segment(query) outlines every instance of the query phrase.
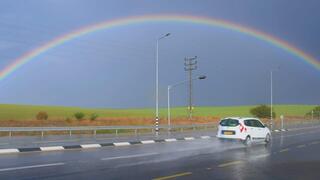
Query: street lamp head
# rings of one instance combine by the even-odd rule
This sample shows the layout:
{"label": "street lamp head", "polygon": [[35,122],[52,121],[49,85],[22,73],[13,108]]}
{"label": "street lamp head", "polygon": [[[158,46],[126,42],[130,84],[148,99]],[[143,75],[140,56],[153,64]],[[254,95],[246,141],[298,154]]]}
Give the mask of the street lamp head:
{"label": "street lamp head", "polygon": [[170,35],[170,33],[168,33],[162,36],[157,39],[158,41]]}
{"label": "street lamp head", "polygon": [[201,80],[203,79],[206,79],[206,76],[204,75],[200,76],[197,78]]}

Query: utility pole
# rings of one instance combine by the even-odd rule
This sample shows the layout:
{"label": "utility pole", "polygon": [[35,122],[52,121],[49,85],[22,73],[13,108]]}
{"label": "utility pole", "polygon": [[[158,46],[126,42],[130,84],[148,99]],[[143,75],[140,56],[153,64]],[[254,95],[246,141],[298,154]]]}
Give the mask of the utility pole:
{"label": "utility pole", "polygon": [[189,118],[191,121],[192,117],[192,112],[193,108],[192,101],[192,71],[197,69],[197,56],[193,57],[187,57],[183,60],[185,60],[184,64],[185,66],[184,68],[186,72],[187,70],[189,77],[188,76],[189,81],[189,104],[188,108],[189,114]]}

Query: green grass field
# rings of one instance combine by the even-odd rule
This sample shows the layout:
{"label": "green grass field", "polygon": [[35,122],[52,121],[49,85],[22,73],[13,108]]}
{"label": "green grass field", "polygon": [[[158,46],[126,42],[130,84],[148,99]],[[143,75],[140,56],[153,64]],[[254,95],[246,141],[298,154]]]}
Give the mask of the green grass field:
{"label": "green grass field", "polygon": [[[93,113],[97,113],[101,117],[141,117],[146,118],[154,116],[154,109],[150,108],[136,109],[95,109],[85,108],[71,107],[49,106],[18,105],[14,105],[2,104],[0,107],[0,120],[27,120],[35,119],[36,114],[40,111],[45,111],[49,114],[49,119],[60,118],[72,118],[75,112],[82,112],[88,115]],[[249,110],[255,106],[230,106],[226,107],[214,106],[209,107],[195,107],[194,112],[194,116],[213,116],[217,117],[236,116],[250,116]],[[278,117],[281,113],[286,116],[304,116],[308,112],[316,106],[314,105],[275,105],[274,109]],[[187,111],[186,107],[176,107],[172,109],[172,117],[181,117],[187,115]],[[167,109],[165,108],[160,109],[160,114],[162,117],[166,117]]]}

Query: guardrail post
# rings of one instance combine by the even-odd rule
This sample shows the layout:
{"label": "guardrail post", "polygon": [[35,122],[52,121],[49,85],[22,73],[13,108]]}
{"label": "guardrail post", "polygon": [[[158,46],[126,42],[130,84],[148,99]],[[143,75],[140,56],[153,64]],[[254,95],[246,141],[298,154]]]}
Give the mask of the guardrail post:
{"label": "guardrail post", "polygon": [[9,136],[11,139],[12,135],[12,132],[10,130],[9,132]]}
{"label": "guardrail post", "polygon": [[72,134],[72,131],[70,129],[69,131],[69,135],[71,138]]}
{"label": "guardrail post", "polygon": [[183,128],[180,128],[180,132],[183,132]]}
{"label": "guardrail post", "polygon": [[94,132],[94,137],[96,137],[96,135],[97,131],[95,129],[94,131],[93,134]]}
{"label": "guardrail post", "polygon": [[135,136],[137,136],[137,129],[135,129]]}
{"label": "guardrail post", "polygon": [[116,136],[118,136],[118,129],[116,129]]}
{"label": "guardrail post", "polygon": [[41,138],[45,137],[44,136],[44,131],[41,131]]}

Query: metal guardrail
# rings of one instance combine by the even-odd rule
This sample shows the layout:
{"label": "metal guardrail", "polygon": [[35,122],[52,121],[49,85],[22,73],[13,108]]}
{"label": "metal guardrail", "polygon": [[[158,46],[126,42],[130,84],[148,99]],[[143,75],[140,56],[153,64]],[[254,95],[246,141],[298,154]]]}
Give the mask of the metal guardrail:
{"label": "metal guardrail", "polygon": [[[114,132],[117,136],[121,130],[125,130],[132,131],[136,136],[140,130],[148,130],[152,133],[155,133],[155,126],[150,125],[148,126],[80,126],[58,127],[0,127],[0,132],[8,132],[8,135],[11,136],[16,132],[37,132],[41,133],[42,138],[46,132],[54,131],[57,132],[69,132],[70,137],[74,131],[92,131],[93,135],[96,135],[99,130],[109,130]],[[274,129],[287,128],[294,128],[313,125],[320,125],[320,120],[295,119],[287,120],[286,119],[282,122],[277,120],[274,125]],[[203,128],[203,129],[212,128],[216,128],[218,123],[208,123],[204,124],[182,125],[171,125],[170,127],[167,125],[159,125],[160,132],[164,130],[168,132],[174,131],[178,131],[182,132],[186,129],[191,129],[193,130]]]}
{"label": "metal guardrail", "polygon": [[[68,127],[0,127],[0,132],[8,132],[11,137],[13,132],[41,132],[41,136],[44,136],[45,131],[46,132],[54,131],[56,132],[60,131],[69,132],[70,137],[71,136],[73,131],[92,131],[95,136],[99,130],[114,130],[116,135],[118,135],[119,130],[131,130],[135,132],[135,134],[137,134],[139,129],[140,130],[150,130],[150,132],[154,133],[155,126],[73,126],[75,127],[70,126]],[[169,131],[177,129],[181,131],[185,129],[190,129],[190,128],[194,130],[198,128],[204,128],[204,129],[216,127],[217,123],[207,123],[209,124],[205,124],[183,125],[171,125],[170,127],[167,125],[160,125],[159,128],[161,130],[165,130]]]}

